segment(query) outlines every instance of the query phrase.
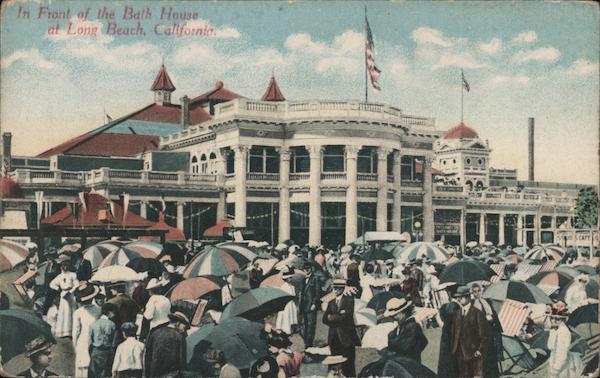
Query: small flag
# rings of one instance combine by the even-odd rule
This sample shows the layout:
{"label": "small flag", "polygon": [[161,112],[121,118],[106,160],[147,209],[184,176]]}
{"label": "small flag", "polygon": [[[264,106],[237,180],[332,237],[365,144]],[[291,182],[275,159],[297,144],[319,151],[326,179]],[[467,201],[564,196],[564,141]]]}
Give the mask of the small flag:
{"label": "small flag", "polygon": [[43,202],[44,192],[42,191],[35,191],[35,197],[37,208],[37,219],[38,229],[39,227],[39,223],[42,217],[43,212],[44,208],[44,200]]}
{"label": "small flag", "polygon": [[7,159],[5,159],[3,160],[2,171],[2,177],[8,177],[9,167],[9,163]]}
{"label": "small flag", "polygon": [[461,76],[463,88],[468,92],[470,91],[470,86],[466,79],[462,70],[461,71]]}
{"label": "small flag", "polygon": [[366,66],[370,79],[372,86],[375,91],[380,91],[381,87],[378,82],[378,78],[381,72],[381,70],[376,66],[374,58],[374,47],[373,38],[370,26],[365,11],[365,27],[366,31],[365,50],[365,58]]}
{"label": "small flag", "polygon": [[84,213],[87,212],[87,206],[85,196],[85,192],[79,192],[79,200],[82,206]]}
{"label": "small flag", "polygon": [[123,217],[122,222],[125,223],[125,219],[128,211],[129,203],[129,194],[123,193],[121,196],[122,203],[123,209]]}

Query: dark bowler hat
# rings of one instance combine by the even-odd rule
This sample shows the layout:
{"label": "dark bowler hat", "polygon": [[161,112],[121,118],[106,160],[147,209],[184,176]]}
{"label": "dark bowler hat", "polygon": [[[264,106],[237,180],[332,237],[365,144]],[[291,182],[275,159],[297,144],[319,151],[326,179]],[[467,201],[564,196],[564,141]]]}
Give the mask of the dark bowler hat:
{"label": "dark bowler hat", "polygon": [[28,343],[27,343],[25,347],[26,351],[26,355],[29,357],[48,349],[52,346],[52,343],[45,338],[44,336],[40,336],[40,337],[34,339]]}
{"label": "dark bowler hat", "polygon": [[459,287],[458,287],[454,296],[456,298],[468,296],[470,296],[470,291],[468,287],[466,286],[461,286]]}
{"label": "dark bowler hat", "polygon": [[86,283],[82,283],[76,290],[74,294],[77,302],[86,302],[91,300],[97,296],[100,292],[100,288],[92,284]]}
{"label": "dark bowler hat", "polygon": [[179,311],[176,311],[168,315],[171,320],[174,321],[178,321],[184,324],[188,327],[190,326],[190,321],[188,317],[186,315]]}

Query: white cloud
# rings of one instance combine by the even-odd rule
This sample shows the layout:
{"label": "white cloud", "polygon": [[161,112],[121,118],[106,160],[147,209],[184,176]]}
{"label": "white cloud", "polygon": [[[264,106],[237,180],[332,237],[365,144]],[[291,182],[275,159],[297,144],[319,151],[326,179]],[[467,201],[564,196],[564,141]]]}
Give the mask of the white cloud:
{"label": "white cloud", "polygon": [[[98,21],[82,20],[75,16],[73,16],[65,27],[59,30],[57,34],[50,34],[45,37],[55,42],[72,40],[75,39],[89,39],[101,44],[106,44],[112,42],[114,38],[103,33],[104,26],[102,22]],[[77,34],[78,29],[82,31],[81,33],[87,33],[85,34]]]}
{"label": "white cloud", "polygon": [[522,74],[518,74],[516,75],[496,75],[492,76],[489,80],[491,84],[495,85],[504,84],[515,84],[524,85],[528,85],[531,79],[527,76]]}
{"label": "white cloud", "polygon": [[493,38],[490,42],[486,43],[479,43],[478,46],[480,50],[484,52],[489,54],[493,54],[499,51],[502,47],[502,40],[498,38]]}
{"label": "white cloud", "polygon": [[557,49],[553,47],[542,47],[533,50],[525,51],[519,51],[513,56],[513,60],[519,63],[524,63],[530,61],[546,62],[551,63],[556,61],[561,57],[561,52]]}
{"label": "white cloud", "polygon": [[94,41],[84,40],[70,40],[62,47],[61,52],[66,55],[77,58],[85,59],[89,60],[98,66],[120,71],[144,71],[155,68],[148,62],[160,62],[163,51],[155,45],[148,42],[135,42],[131,44],[115,45],[98,43]]}
{"label": "white cloud", "polygon": [[585,76],[593,74],[597,74],[599,70],[599,63],[593,63],[585,59],[576,59],[570,66],[566,68],[564,72],[569,75],[581,76]]}
{"label": "white cloud", "polygon": [[35,48],[30,49],[23,49],[17,50],[8,56],[0,60],[0,64],[1,68],[7,68],[13,64],[20,61],[31,66],[37,67],[43,69],[54,69],[60,65],[48,60]]}
{"label": "white cloud", "polygon": [[444,53],[440,55],[439,59],[436,63],[432,65],[431,69],[436,70],[447,67],[457,67],[474,69],[481,68],[486,66],[486,64],[480,62],[475,59],[471,54],[467,53]]}
{"label": "white cloud", "polygon": [[325,51],[327,48],[325,44],[313,41],[311,36],[307,33],[297,33],[289,36],[285,41],[284,45],[288,50],[297,51],[301,51],[313,54],[319,54]]}
{"label": "white cloud", "polygon": [[534,31],[527,31],[521,33],[514,37],[512,41],[516,43],[526,44],[535,42],[538,40],[538,36],[536,32]]}
{"label": "white cloud", "polygon": [[348,30],[338,36],[334,38],[334,45],[342,52],[348,52],[363,51],[365,42],[363,34],[352,30]]}
{"label": "white cloud", "polygon": [[411,32],[412,39],[418,44],[431,44],[442,47],[450,47],[454,45],[455,41],[451,38],[445,37],[443,33],[439,30],[427,27],[420,27]]}

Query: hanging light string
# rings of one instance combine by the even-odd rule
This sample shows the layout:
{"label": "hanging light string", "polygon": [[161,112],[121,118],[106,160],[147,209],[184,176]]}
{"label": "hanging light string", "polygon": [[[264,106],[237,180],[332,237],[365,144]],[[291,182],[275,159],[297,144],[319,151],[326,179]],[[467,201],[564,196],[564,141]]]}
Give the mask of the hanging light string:
{"label": "hanging light string", "polygon": [[[189,220],[191,216],[191,218],[195,218],[200,216],[204,214],[213,208],[214,208],[214,205],[211,205],[190,215],[187,215],[183,216],[184,221],[185,220]],[[147,203],[148,206],[155,211],[160,212],[161,210],[157,208],[150,203]],[[165,217],[169,219],[177,219],[177,216],[175,216],[165,213]]]}

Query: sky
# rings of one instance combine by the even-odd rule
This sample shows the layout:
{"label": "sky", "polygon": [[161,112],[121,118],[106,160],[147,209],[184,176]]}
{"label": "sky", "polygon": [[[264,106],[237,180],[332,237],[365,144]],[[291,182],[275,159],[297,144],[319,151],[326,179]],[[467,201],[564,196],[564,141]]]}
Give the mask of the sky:
{"label": "sky", "polygon": [[[376,63],[381,70],[379,94],[370,90],[369,101],[399,106],[404,113],[435,118],[438,130],[446,130],[460,122],[461,68],[471,88],[464,96],[464,121],[491,143],[491,165],[496,168],[517,168],[521,180],[527,175],[527,117],[536,118],[536,180],[547,181],[598,184],[599,11],[593,2],[435,2],[431,1],[341,2],[292,1],[288,2],[102,1],[70,1],[22,0],[2,2],[0,26],[0,128],[13,133],[13,154],[33,156],[59,143],[102,125],[105,112],[114,118],[130,113],[154,101],[150,87],[163,61],[177,89],[172,97],[195,96],[212,88],[218,79],[228,88],[249,98],[261,98],[272,72],[288,100],[325,99],[364,100],[364,28],[365,4],[374,39]],[[183,36],[166,35],[174,23],[193,29],[210,30],[203,35]],[[135,30],[139,21],[146,35],[111,35],[109,30]],[[98,10],[114,11],[114,19],[98,18]],[[72,23],[71,31],[86,30],[83,35],[67,34],[67,24]]]}

